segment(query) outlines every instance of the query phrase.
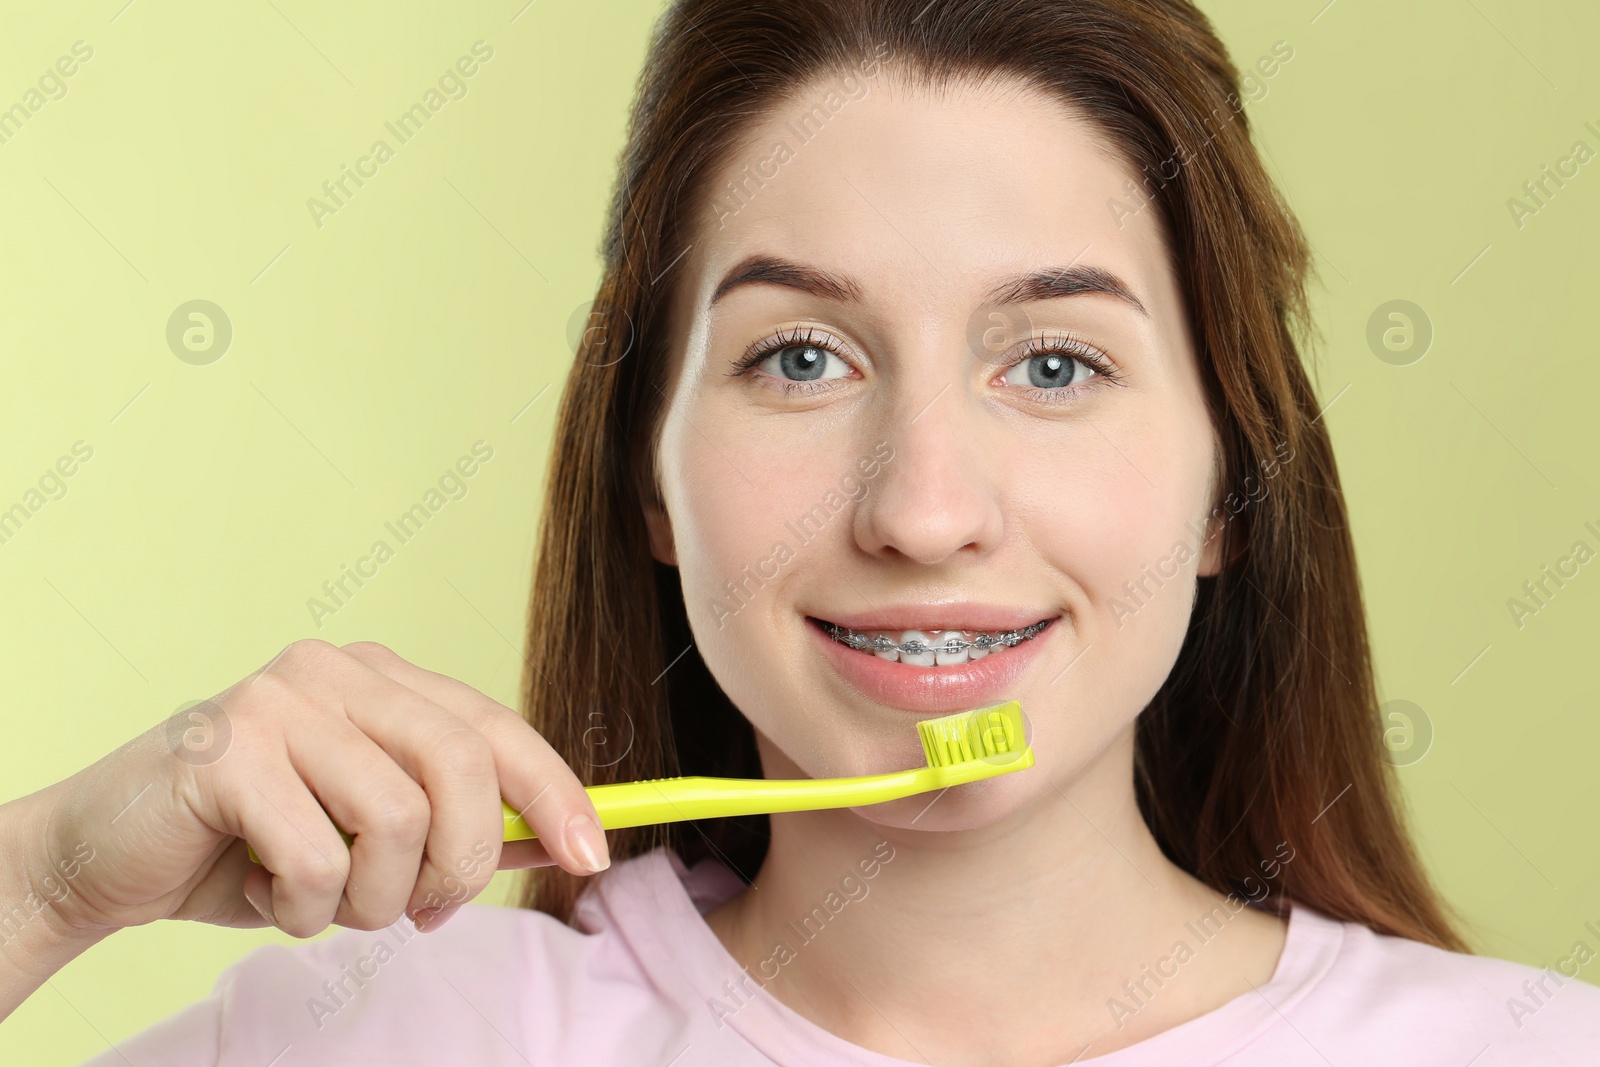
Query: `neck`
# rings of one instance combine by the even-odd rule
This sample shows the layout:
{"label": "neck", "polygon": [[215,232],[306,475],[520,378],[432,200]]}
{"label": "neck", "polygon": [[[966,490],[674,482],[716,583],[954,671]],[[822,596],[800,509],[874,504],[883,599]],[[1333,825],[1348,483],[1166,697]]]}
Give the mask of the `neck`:
{"label": "neck", "polygon": [[[811,1021],[860,1046],[908,1059],[968,1063],[1056,1064],[1126,1046],[1213,1008],[1271,978],[1282,943],[1282,921],[1251,909],[1228,908],[1225,894],[1209,889],[1166,859],[1138,810],[1133,787],[1131,728],[1074,779],[987,827],[935,832],[877,825],[847,809],[773,815],[770,848],[752,886],[708,915],[707,922],[757,985]],[[1180,940],[1193,956],[1180,964],[1171,959]]]}

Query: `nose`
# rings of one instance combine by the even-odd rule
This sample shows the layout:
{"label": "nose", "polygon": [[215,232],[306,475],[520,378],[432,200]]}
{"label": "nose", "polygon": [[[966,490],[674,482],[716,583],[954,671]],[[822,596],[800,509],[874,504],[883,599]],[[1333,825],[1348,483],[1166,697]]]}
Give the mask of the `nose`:
{"label": "nose", "polygon": [[981,404],[955,381],[949,381],[936,393],[904,397],[897,401],[881,435],[894,450],[856,513],[854,533],[859,546],[871,555],[934,565],[965,554],[978,559],[999,545],[1003,527],[1000,488],[1002,471],[987,445],[996,428],[985,425]]}

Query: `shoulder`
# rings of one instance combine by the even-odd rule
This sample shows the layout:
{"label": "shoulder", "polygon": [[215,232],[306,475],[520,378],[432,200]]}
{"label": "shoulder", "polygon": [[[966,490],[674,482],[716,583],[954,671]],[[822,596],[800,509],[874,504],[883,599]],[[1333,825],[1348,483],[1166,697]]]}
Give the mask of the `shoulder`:
{"label": "shoulder", "polygon": [[1541,969],[1501,959],[1453,952],[1409,939],[1379,934],[1360,924],[1337,921],[1310,911],[1311,921],[1324,930],[1335,948],[1327,972],[1294,1009],[1302,1022],[1336,1048],[1370,1056],[1369,1062],[1385,1062],[1402,1049],[1413,1063],[1474,1062],[1480,1067],[1503,1063],[1583,1062],[1600,1043],[1600,989],[1584,979],[1600,977],[1600,962],[1592,945],[1578,940],[1569,954]]}

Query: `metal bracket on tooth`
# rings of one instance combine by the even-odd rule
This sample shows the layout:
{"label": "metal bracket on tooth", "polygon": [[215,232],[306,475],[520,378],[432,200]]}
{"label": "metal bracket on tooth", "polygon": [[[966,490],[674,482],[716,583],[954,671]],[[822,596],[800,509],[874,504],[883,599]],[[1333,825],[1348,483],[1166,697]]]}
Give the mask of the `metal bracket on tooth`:
{"label": "metal bracket on tooth", "polygon": [[903,654],[913,655],[935,652],[955,653],[974,647],[985,650],[1001,645],[1013,646],[1035,635],[1044,629],[1052,620],[1042,620],[1025,628],[996,634],[979,634],[972,642],[956,636],[946,636],[940,644],[931,645],[915,639],[902,643],[896,643],[881,635],[870,638],[864,634],[826,622],[824,627],[831,637],[856,649],[877,652],[893,650]]}

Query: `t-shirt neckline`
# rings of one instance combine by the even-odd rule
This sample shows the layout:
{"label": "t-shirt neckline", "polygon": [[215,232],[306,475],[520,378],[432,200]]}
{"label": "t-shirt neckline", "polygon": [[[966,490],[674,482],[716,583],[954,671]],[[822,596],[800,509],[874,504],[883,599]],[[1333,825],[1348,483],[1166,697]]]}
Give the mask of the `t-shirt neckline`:
{"label": "t-shirt neckline", "polygon": [[[899,1059],[852,1044],[815,1023],[767,992],[734,958],[702,917],[745,887],[743,881],[722,863],[706,858],[689,870],[677,853],[663,846],[619,864],[600,878],[579,901],[574,918],[585,931],[616,927],[657,989],[688,1011],[700,1010],[721,1026],[731,1028],[772,1061],[856,1067],[915,1067],[916,1061]],[[1345,937],[1345,924],[1303,904],[1289,902],[1285,943],[1272,977],[1254,991],[1244,993],[1209,1012],[1125,1048],[1072,1061],[1073,1067],[1197,1067],[1222,1060],[1259,1036],[1313,990],[1333,966]]]}

